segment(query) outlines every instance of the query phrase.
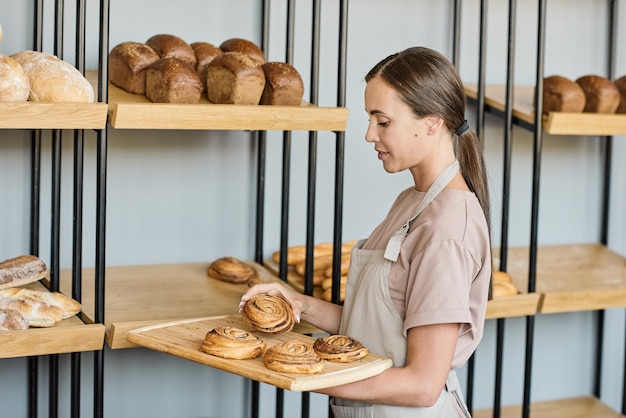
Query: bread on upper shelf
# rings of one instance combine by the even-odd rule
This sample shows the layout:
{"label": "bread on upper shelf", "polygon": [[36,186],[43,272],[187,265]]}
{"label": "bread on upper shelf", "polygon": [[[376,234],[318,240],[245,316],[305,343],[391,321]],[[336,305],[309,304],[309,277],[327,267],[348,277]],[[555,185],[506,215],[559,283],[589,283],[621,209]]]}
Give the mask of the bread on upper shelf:
{"label": "bread on upper shelf", "polygon": [[183,103],[194,104],[199,102],[203,90],[203,86],[195,69],[189,63],[173,57],[159,59],[147,68],[146,73],[146,97],[153,102],[162,103]]}
{"label": "bread on upper shelf", "polygon": [[266,62],[266,59],[264,53],[260,47],[255,43],[249,40],[240,38],[231,38],[224,41],[220,44],[220,49],[224,52],[239,52],[245,54],[258,63],[262,64]]}
{"label": "bread on upper shelf", "polygon": [[614,81],[614,82],[620,93],[620,104],[617,109],[616,112],[622,114],[626,113],[626,75],[625,75]]}
{"label": "bread on upper shelf", "polygon": [[277,105],[298,106],[301,104],[304,92],[304,87],[302,79],[299,73],[292,65],[282,62],[267,62],[261,65],[265,75],[265,86],[260,101],[260,105]]}
{"label": "bread on upper shelf", "polygon": [[30,83],[27,75],[20,64],[14,59],[6,55],[0,54],[0,102],[4,103],[9,102],[22,102],[28,100],[30,92]]}
{"label": "bread on upper shelf", "polygon": [[211,61],[207,68],[207,97],[210,102],[218,104],[258,105],[265,85],[265,77],[263,69],[259,63],[243,53],[237,52],[225,52]]}
{"label": "bread on upper shelf", "polygon": [[109,80],[115,85],[130,93],[137,94],[145,94],[145,77],[146,69],[160,58],[157,52],[149,46],[143,43],[131,41],[126,41],[115,46],[109,53]]}
{"label": "bread on upper shelf", "polygon": [[176,35],[168,34],[157,34],[149,38],[146,42],[146,44],[156,51],[161,58],[171,58],[169,57],[177,58],[189,64],[194,68],[196,67],[196,57],[194,52],[190,45],[184,40]]}
{"label": "bread on upper shelf", "polygon": [[207,69],[208,65],[214,58],[223,53],[221,49],[211,43],[207,42],[195,42],[190,44],[196,56],[197,65],[196,70],[200,78],[205,90],[206,90],[206,85]]}
{"label": "bread on upper shelf", "polygon": [[620,92],[613,82],[606,78],[598,75],[586,75],[577,79],[576,82],[583,90],[586,98],[584,112],[611,114],[615,113],[620,104]]}
{"label": "bread on upper shelf", "polygon": [[60,59],[54,55],[43,52],[33,51],[23,51],[11,55],[22,67],[29,78],[30,88],[29,100],[40,102],[80,102],[89,103],[94,102],[95,94],[92,86],[82,74],[73,66],[67,62]]}
{"label": "bread on upper shelf", "polygon": [[552,75],[544,79],[543,90],[543,113],[547,114],[551,112],[566,112],[577,113],[582,112],[585,107],[585,95],[583,89],[577,83],[570,79],[560,75]]}

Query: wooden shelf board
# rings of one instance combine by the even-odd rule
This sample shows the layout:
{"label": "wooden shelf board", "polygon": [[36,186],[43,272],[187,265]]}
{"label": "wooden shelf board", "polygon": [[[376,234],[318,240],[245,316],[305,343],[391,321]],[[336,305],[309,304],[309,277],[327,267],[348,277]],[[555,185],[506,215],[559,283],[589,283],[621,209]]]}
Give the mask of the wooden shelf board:
{"label": "wooden shelf board", "polygon": [[317,131],[345,131],[349,109],[342,107],[319,107],[303,102],[301,106],[274,106],[218,105],[209,103],[204,95],[199,104],[174,104],[152,103],[143,95],[131,94],[109,83],[109,121],[115,129],[166,129],[189,130],[294,130]]}
{"label": "wooden shelf board", "polygon": [[[557,245],[539,246],[537,251],[536,292],[542,294],[538,309],[539,313],[553,313],[603,309],[626,306],[626,259],[603,245],[592,242],[591,244]],[[519,289],[528,289],[528,273],[529,251],[528,247],[514,247],[508,249],[508,260],[507,271]],[[498,259],[494,255],[494,264],[499,264]]]}
{"label": "wooden shelf board", "polygon": [[[67,353],[99,350],[103,348],[105,328],[103,324],[95,324],[87,319],[84,323],[79,317],[75,316],[64,320],[54,327],[44,328],[30,328],[26,330],[0,332],[0,358],[8,358]],[[39,281],[23,287],[35,290],[47,290]]]}
{"label": "wooden shelf board", "polygon": [[18,103],[0,103],[0,129],[104,129],[106,125],[108,105],[101,103],[50,103],[28,102],[20,102]]}
{"label": "wooden shelf board", "polygon": [[[210,262],[109,267],[105,270],[105,312],[106,344],[113,349],[137,347],[126,339],[127,333],[131,330],[145,326],[164,322],[219,315],[238,314],[238,305],[242,295],[247,290],[247,285],[236,285],[219,281],[208,276],[207,271]],[[83,310],[89,319],[94,319],[94,268],[84,268],[82,273],[83,279]],[[250,262],[257,269],[261,281],[266,282],[276,280],[275,276],[258,264]],[[61,270],[61,290],[69,289],[71,281],[71,270]]]}
{"label": "wooden shelf board", "polygon": [[[625,416],[611,409],[596,398],[589,396],[534,403],[530,404],[530,418],[621,418]],[[501,418],[520,418],[522,409],[521,405],[516,406],[506,406],[501,409]],[[494,415],[492,410],[479,410],[473,412],[473,418],[490,418]]]}
{"label": "wooden shelf board", "polygon": [[542,295],[537,293],[520,293],[516,295],[496,297],[489,301],[488,300],[487,308],[486,319],[493,319],[524,316],[535,315],[538,310]]}
{"label": "wooden shelf board", "polygon": [[[543,118],[543,128],[545,132],[554,135],[598,136],[605,135],[626,135],[626,114],[569,113],[559,112],[551,112]],[[534,86],[514,86],[514,103],[513,116],[532,125],[534,121]],[[506,85],[486,84],[485,89],[485,104],[504,113],[505,109]],[[477,84],[465,84],[466,95],[471,98],[477,99]]]}

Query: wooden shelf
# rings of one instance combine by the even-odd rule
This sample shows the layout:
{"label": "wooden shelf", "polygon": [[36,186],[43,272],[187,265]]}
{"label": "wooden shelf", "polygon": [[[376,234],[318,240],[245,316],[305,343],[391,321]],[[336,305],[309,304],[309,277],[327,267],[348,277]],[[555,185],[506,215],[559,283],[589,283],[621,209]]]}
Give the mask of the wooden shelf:
{"label": "wooden shelf", "polygon": [[[539,246],[537,252],[536,292],[542,294],[538,309],[539,313],[571,312],[619,307],[626,307],[626,259],[603,245],[595,243],[589,244]],[[529,251],[528,247],[515,247],[508,250],[509,261],[507,271],[519,289],[528,289],[528,273]]]}
{"label": "wooden shelf", "polygon": [[347,122],[348,108],[317,107],[304,102],[301,106],[270,106],[218,105],[208,102],[204,95],[199,104],[174,104],[152,103],[143,95],[131,94],[109,83],[109,122],[115,129],[166,129],[189,130],[268,130],[345,131]]}
{"label": "wooden shelf", "polygon": [[539,305],[541,301],[542,295],[538,293],[524,293],[522,292],[516,295],[496,297],[489,301],[487,305],[486,319],[493,319],[524,316],[535,315],[538,311]]}
{"label": "wooden shelf", "polygon": [[[559,112],[550,112],[549,115],[545,115],[543,119],[543,127],[545,132],[554,135],[598,136],[605,135],[626,135],[626,114],[569,113]],[[513,117],[532,125],[534,124],[534,86],[514,86],[514,94]],[[487,84],[485,88],[485,104],[490,107],[501,112],[505,112],[505,105],[506,89],[505,85]],[[465,84],[465,90],[467,97],[477,99],[477,84]]]}
{"label": "wooden shelf", "polygon": [[[532,403],[530,406],[530,418],[621,418],[625,416],[611,409],[600,401],[593,397],[587,396],[585,397],[573,398],[551,401]],[[501,408],[501,418],[518,418],[522,416],[521,411],[521,406],[509,406]],[[493,417],[493,410],[479,410],[473,412],[473,418],[489,418]]]}
{"label": "wooden shelf", "polygon": [[[110,267],[106,268],[105,312],[106,344],[113,349],[137,347],[125,338],[129,331],[146,326],[172,321],[212,316],[238,314],[238,304],[248,285],[235,285],[210,278],[207,273],[209,262],[204,263],[191,263]],[[90,319],[94,319],[94,268],[84,268],[83,273],[83,310]],[[258,264],[250,262],[258,271],[261,281],[265,282],[277,280],[275,276]],[[71,270],[61,270],[61,290],[69,288],[71,280]]]}
{"label": "wooden shelf", "polygon": [[[26,330],[0,332],[0,358],[8,358],[67,353],[99,350],[103,348],[105,327],[100,324],[93,324],[93,321],[85,323],[77,315],[62,321],[56,326],[48,328],[30,328]],[[37,290],[47,290],[39,281],[23,287]]]}

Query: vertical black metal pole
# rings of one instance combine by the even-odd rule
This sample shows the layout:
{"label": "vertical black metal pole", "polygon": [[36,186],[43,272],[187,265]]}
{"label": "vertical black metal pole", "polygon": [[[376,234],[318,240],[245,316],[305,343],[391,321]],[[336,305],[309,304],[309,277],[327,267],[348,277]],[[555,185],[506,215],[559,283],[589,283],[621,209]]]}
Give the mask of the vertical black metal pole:
{"label": "vertical black metal pole", "polygon": [[461,9],[462,5],[461,0],[453,0],[453,7],[452,30],[453,28],[452,37],[452,62],[458,69],[460,62],[460,45],[461,23],[462,10]]}
{"label": "vertical black metal pole", "polygon": [[[105,324],[105,275],[106,223],[107,159],[108,137],[106,128],[97,132],[96,197],[96,223],[95,268],[94,301],[95,307],[94,322]],[[108,103],[108,65],[110,0],[100,0],[100,10],[98,74],[98,101]],[[94,397],[93,414],[94,418],[102,418],[104,414],[104,349],[93,352],[94,382]]]}
{"label": "vertical black metal pole", "polygon": [[[536,82],[534,102],[535,106],[533,148],[533,172],[531,206],[531,229],[529,259],[528,293],[536,292],[537,255],[540,184],[541,159],[543,140],[543,89],[545,44],[546,0],[538,0],[537,54],[536,71]],[[534,336],[535,315],[526,317],[526,348],[522,416],[526,418],[530,417],[530,394],[532,371],[532,356]]]}
{"label": "vertical black metal pole", "polygon": [[485,115],[485,90],[486,68],[487,29],[487,0],[481,0],[480,7],[479,43],[479,66],[478,73],[477,96],[477,119],[475,131],[482,144],[484,133],[483,135]]}
{"label": "vertical black metal pole", "polygon": [[[31,201],[30,224],[30,254],[39,256],[40,209],[41,153],[41,130],[36,130],[32,132],[31,146]],[[38,357],[32,356],[28,358],[28,414],[29,418],[36,418],[38,415],[38,369],[39,361]],[[34,0],[33,47],[34,51],[41,51],[43,39],[43,0]]]}

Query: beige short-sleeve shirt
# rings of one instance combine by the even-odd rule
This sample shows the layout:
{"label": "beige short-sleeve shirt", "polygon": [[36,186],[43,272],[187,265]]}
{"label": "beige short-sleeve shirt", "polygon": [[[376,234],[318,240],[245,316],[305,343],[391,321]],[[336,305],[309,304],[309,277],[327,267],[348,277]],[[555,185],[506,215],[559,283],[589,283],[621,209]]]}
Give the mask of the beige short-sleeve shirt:
{"label": "beige short-sleeve shirt", "polygon": [[[407,330],[415,326],[443,323],[461,323],[461,328],[452,367],[461,367],[469,358],[482,338],[491,272],[490,242],[488,228],[481,206],[473,193],[456,189],[444,189],[413,222],[403,244],[397,261],[391,267],[389,275],[390,295],[399,314],[404,320],[403,330],[406,336]],[[390,237],[409,219],[414,215],[425,193],[409,188],[401,193],[394,203],[385,219],[372,233],[365,243],[363,249],[384,250]]]}

